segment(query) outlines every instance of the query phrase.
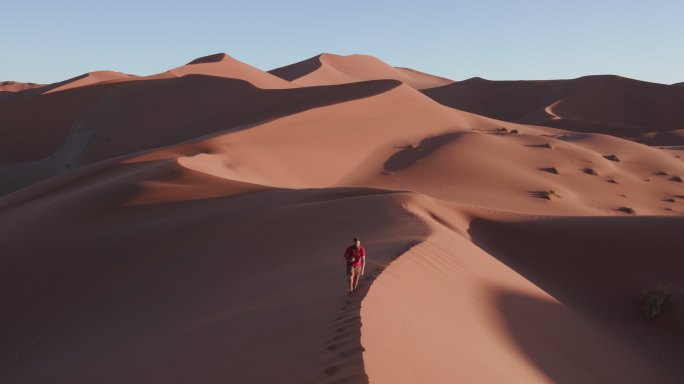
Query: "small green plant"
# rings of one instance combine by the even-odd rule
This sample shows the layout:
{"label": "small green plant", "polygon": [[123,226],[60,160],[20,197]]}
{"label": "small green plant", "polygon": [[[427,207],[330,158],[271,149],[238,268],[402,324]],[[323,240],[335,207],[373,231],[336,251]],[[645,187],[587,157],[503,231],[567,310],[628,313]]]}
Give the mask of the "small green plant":
{"label": "small green plant", "polygon": [[591,168],[586,168],[582,171],[585,173],[591,175],[598,175],[598,173],[595,169]]}
{"label": "small green plant", "polygon": [[513,129],[509,132],[512,134],[517,134],[520,132],[516,129]]}
{"label": "small green plant", "polygon": [[678,182],[683,182],[682,178],[679,176],[674,176],[669,180],[673,181]]}
{"label": "small green plant", "polygon": [[602,156],[608,160],[618,162],[620,162],[620,160],[617,155],[613,154],[609,155]]}
{"label": "small green plant", "polygon": [[663,310],[671,304],[671,296],[672,286],[660,284],[653,290],[647,291],[643,293],[641,301],[642,307],[642,312],[645,319],[650,320],[661,314]]}

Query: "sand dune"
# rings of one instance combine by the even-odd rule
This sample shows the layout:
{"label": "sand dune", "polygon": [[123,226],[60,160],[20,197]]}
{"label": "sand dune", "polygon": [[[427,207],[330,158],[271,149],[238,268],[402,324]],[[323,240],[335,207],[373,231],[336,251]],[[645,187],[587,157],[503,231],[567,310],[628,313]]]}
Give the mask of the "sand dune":
{"label": "sand dune", "polygon": [[224,53],[219,53],[196,59],[185,65],[157,75],[152,76],[152,78],[160,78],[169,76],[178,77],[195,74],[223,77],[242,80],[249,82],[259,88],[270,89],[294,88],[293,84],[247,64],[239,61]]}
{"label": "sand dune", "polygon": [[48,93],[61,91],[91,85],[123,81],[129,81],[138,78],[138,76],[112,71],[108,71],[100,71],[90,72],[74,78],[47,87],[44,93]]}
{"label": "sand dune", "polygon": [[[1,319],[0,378],[1,383],[145,383],[149,382],[414,383],[680,383],[684,308],[679,240],[684,226],[684,146],[647,146],[619,136],[655,143],[673,143],[684,121],[673,108],[680,91],[663,91],[663,86],[608,76],[541,82],[496,82],[474,79],[421,92],[416,89],[437,79],[389,67],[370,57],[325,55],[273,71],[280,79],[219,53],[196,60],[185,66],[150,77],[122,78],[107,72],[61,83],[67,87],[49,92],[26,92],[0,101],[0,304],[7,315]],[[341,253],[353,236],[360,236],[370,255],[359,291],[348,296]],[[660,284],[673,284],[672,305],[654,320],[645,321],[639,312],[641,293]],[[439,95],[455,95],[477,114],[436,103]],[[597,124],[619,130],[590,131],[585,124]]]}
{"label": "sand dune", "polygon": [[269,71],[273,75],[302,86],[329,85],[371,80],[386,79],[392,79],[401,81],[416,89],[422,89],[443,86],[454,82],[450,80],[411,69],[391,66],[372,56],[364,55],[352,55],[344,56],[325,53],[313,57],[303,61]]}
{"label": "sand dune", "polygon": [[13,81],[2,81],[0,84],[0,92],[17,92],[29,89],[31,89],[43,86],[42,84],[30,83],[25,83]]}
{"label": "sand dune", "polygon": [[[431,382],[508,382],[531,383],[541,382],[626,383],[657,382],[676,383],[684,373],[678,360],[684,349],[680,339],[682,311],[673,311],[653,324],[644,323],[634,298],[663,281],[681,284],[682,279],[676,268],[680,263],[676,242],[684,222],[681,218],[644,218],[637,221],[620,218],[550,218],[508,214],[477,208],[470,208],[416,196],[408,202],[408,208],[430,226],[431,233],[426,241],[410,250],[385,270],[373,284],[361,307],[362,332],[361,341],[365,348],[364,361],[370,382],[390,383]],[[644,236],[643,225],[658,229]],[[654,251],[658,254],[656,263],[646,262]],[[669,265],[675,269],[665,270],[658,265]]]}
{"label": "sand dune", "polygon": [[[548,126],[580,132],[603,133],[638,139],[640,134],[659,133],[680,129],[684,116],[680,106],[684,101],[684,89],[661,84],[651,83],[615,76],[599,76],[590,76],[569,80],[529,81],[492,81],[476,78],[440,87],[424,90],[425,94],[444,105],[499,119],[522,123]],[[677,140],[670,145],[677,145],[681,143]]]}
{"label": "sand dune", "polygon": [[[10,181],[5,181],[0,191],[12,191],[44,178],[98,161],[152,149],[230,130],[239,130],[254,124],[313,108],[380,93],[397,86],[399,82],[381,81],[334,86],[334,91],[329,87],[315,87],[300,89],[262,90],[245,81],[201,75],[188,75],[183,77],[108,84],[85,87],[0,103],[0,114],[10,123],[0,126],[0,134],[8,139],[0,143],[1,160],[6,174],[13,174]],[[155,100],[154,104],[145,101]]]}
{"label": "sand dune", "polygon": [[39,89],[45,85],[33,83],[25,83],[13,81],[2,81],[0,84],[0,102],[13,98],[22,96],[28,91]]}
{"label": "sand dune", "polygon": [[[339,270],[340,250],[346,243],[340,236],[364,235],[375,252],[370,271],[381,266],[420,239],[421,224],[401,209],[401,194],[367,189],[285,190],[268,189],[247,194],[236,191],[230,182],[183,170],[165,161],[113,167],[2,213],[2,303],[12,316],[3,320],[0,376],[3,382],[139,382],[143,381],[262,382],[293,382],[322,382],[336,374],[364,379],[359,332],[359,299],[347,299],[344,292],[344,272]],[[207,193],[222,192],[210,198],[192,192],[193,199],[156,205],[154,200],[138,201],[137,195],[150,197],[147,190],[165,183],[165,193],[187,198],[187,187]],[[43,240],[29,245],[17,234],[28,231]],[[29,211],[41,211],[41,216],[25,216]],[[302,246],[301,237],[315,238]],[[336,214],[341,211],[349,212],[343,219]]]}

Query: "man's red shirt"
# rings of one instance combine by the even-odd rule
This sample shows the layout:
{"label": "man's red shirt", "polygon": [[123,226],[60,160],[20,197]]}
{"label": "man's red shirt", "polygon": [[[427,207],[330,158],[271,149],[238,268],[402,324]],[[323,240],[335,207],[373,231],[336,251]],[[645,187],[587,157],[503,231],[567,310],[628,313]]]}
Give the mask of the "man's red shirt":
{"label": "man's red shirt", "polygon": [[347,261],[348,265],[355,266],[359,266],[363,264],[363,258],[365,255],[365,250],[362,245],[357,249],[353,244],[346,249],[345,254]]}

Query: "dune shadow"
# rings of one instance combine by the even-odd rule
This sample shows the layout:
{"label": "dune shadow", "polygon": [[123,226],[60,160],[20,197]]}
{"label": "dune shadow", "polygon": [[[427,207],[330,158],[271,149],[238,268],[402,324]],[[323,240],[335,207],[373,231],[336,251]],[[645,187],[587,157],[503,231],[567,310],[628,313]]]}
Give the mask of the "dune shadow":
{"label": "dune shadow", "polygon": [[665,146],[684,145],[684,135],[669,131],[659,131],[638,135],[625,135],[621,137],[623,138],[641,143],[650,146]]}
{"label": "dune shadow", "polygon": [[268,73],[288,81],[293,81],[310,73],[322,67],[321,55],[318,55],[306,60],[268,71]]}
{"label": "dune shadow", "polygon": [[498,295],[497,305],[501,315],[501,320],[515,345],[554,383],[564,384],[587,383],[644,383],[648,382],[675,383],[681,373],[664,363],[660,356],[643,352],[628,339],[623,338],[589,319],[560,304],[513,292],[503,292]]}
{"label": "dune shadow", "polygon": [[386,171],[398,171],[407,168],[421,160],[422,158],[426,157],[444,145],[459,139],[464,134],[460,133],[450,133],[442,135],[427,138],[423,140],[417,145],[409,145],[401,147],[399,148],[404,148],[390,157],[383,165]]}
{"label": "dune shadow", "polygon": [[[676,382],[684,376],[684,367],[676,363],[684,353],[682,338],[684,334],[684,306],[678,303],[656,320],[648,322],[641,315],[640,303],[642,292],[663,283],[684,287],[684,278],[680,271],[684,266],[681,256],[680,238],[684,227],[684,219],[679,217],[563,217],[511,222],[476,219],[471,222],[468,232],[475,244],[560,302],[555,304],[527,297],[506,294],[501,297],[501,310],[511,336],[530,359],[554,381],[564,383],[588,382],[574,378],[590,366],[597,371],[618,375],[608,363],[615,353],[629,351],[630,366],[639,366],[638,372],[649,374],[641,379],[608,380],[586,379],[601,382]],[[558,350],[567,351],[565,355],[549,350],[537,332],[545,332],[552,344],[561,339]],[[585,363],[577,365],[556,362],[553,354],[560,359],[574,359]],[[591,346],[605,348],[601,353],[591,350]],[[561,345],[573,346],[574,353]],[[569,370],[577,371],[570,376]],[[573,335],[574,341],[566,335]]]}

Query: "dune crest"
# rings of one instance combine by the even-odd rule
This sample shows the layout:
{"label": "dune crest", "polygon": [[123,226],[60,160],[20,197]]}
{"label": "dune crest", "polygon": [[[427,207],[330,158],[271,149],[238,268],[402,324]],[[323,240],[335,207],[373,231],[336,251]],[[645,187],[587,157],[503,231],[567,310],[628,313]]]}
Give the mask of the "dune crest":
{"label": "dune crest", "polygon": [[372,56],[364,55],[350,55],[346,56],[324,53],[303,61],[269,71],[272,74],[302,86],[329,85],[370,80],[389,79],[399,80],[416,89],[422,89],[443,86],[454,82],[450,80],[411,69],[391,66]]}
{"label": "dune crest", "polygon": [[[178,77],[195,74],[214,76],[237,79],[247,81],[260,88],[267,89],[277,89],[294,88],[293,84],[247,64],[237,60],[230,56],[224,53],[218,53],[196,59],[183,66],[178,67],[170,70],[166,74]],[[153,76],[156,78],[164,76],[163,74]]]}

